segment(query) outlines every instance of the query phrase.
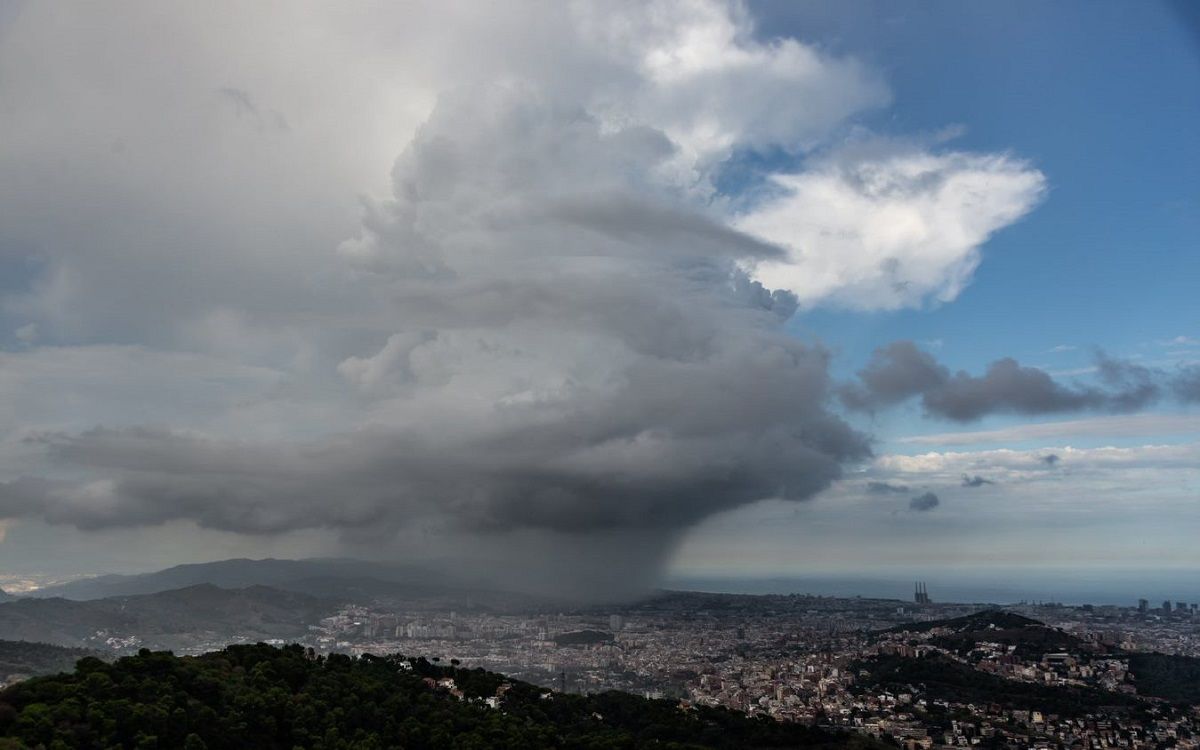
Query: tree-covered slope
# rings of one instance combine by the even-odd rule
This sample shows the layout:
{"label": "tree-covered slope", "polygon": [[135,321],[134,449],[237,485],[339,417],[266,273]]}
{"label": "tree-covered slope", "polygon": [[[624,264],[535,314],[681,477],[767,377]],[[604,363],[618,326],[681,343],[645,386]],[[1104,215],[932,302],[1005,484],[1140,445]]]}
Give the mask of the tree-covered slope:
{"label": "tree-covered slope", "polygon": [[73,671],[77,661],[84,657],[97,655],[85,649],[67,648],[36,642],[0,640],[0,680],[7,681],[16,678]]}
{"label": "tree-covered slope", "polygon": [[859,663],[856,667],[868,671],[870,676],[862,683],[904,692],[911,687],[920,687],[929,698],[965,703],[996,704],[1010,709],[1041,710],[1066,716],[1079,716],[1102,709],[1112,710],[1120,707],[1136,709],[1139,701],[1129,695],[1076,686],[1050,686],[1010,680],[978,670],[938,653],[923,657],[877,656]]}
{"label": "tree-covered slope", "polygon": [[1015,646],[1018,657],[1037,658],[1048,652],[1061,651],[1081,652],[1098,650],[1094,644],[1085,644],[1073,635],[1030,618],[1001,610],[985,610],[961,617],[895,626],[884,632],[925,633],[936,629],[945,633],[930,640],[934,645],[963,654],[967,653],[980,641]]}
{"label": "tree-covered slope", "polygon": [[[395,657],[354,659],[339,655],[316,659],[296,645],[280,649],[262,645],[233,647],[194,658],[146,651],[110,664],[94,659],[82,659],[74,673],[32,679],[0,693],[0,738],[0,748],[8,747],[199,748],[311,749],[456,748],[878,748],[870,739],[830,733],[714,709],[684,709],[675,701],[649,700],[614,692],[591,696],[562,695],[481,670],[465,670]],[[490,708],[483,700],[500,694],[499,706]],[[435,682],[449,678],[455,681],[454,689]]]}
{"label": "tree-covered slope", "polygon": [[1134,677],[1133,681],[1139,694],[1157,697],[1172,701],[1194,704],[1200,703],[1200,658],[1156,653],[1130,653],[1129,658],[1129,668]]}
{"label": "tree-covered slope", "polygon": [[1046,627],[1042,622],[1000,609],[985,609],[968,615],[952,618],[900,624],[891,628],[887,632],[925,632],[935,629],[947,629],[956,632],[970,632],[997,629],[1006,630],[1035,626]]}

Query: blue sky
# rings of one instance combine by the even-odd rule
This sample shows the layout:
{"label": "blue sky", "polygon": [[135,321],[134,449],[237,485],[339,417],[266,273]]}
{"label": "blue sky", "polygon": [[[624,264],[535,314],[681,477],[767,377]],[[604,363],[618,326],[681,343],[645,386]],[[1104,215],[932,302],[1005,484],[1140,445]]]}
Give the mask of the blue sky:
{"label": "blue sky", "polygon": [[[1022,3],[987,4],[933,3],[904,8],[884,3],[886,23],[862,23],[868,4],[838,4],[837,18],[826,18],[812,37],[837,39],[833,44],[880,62],[896,92],[894,104],[875,118],[874,128],[932,132],[956,123],[966,127],[954,144],[973,149],[1010,150],[1031,160],[1049,176],[1050,196],[1036,211],[989,242],[985,264],[968,293],[943,308],[877,316],[814,315],[803,321],[819,331],[832,331],[841,345],[864,328],[875,327],[869,346],[901,337],[946,341],[947,357],[966,366],[1009,353],[1031,358],[1058,344],[1097,345],[1132,354],[1146,343],[1192,332],[1200,313],[1194,282],[1200,273],[1196,241],[1200,223],[1200,168],[1200,52],[1183,19],[1164,4],[1090,3],[1085,13],[1072,4]],[[792,34],[813,22],[800,4],[765,4],[761,31],[772,34]]]}
{"label": "blue sky", "polygon": [[1200,324],[1200,136],[1200,59],[1195,14],[1166,3],[1097,2],[1084,8],[1066,3],[926,3],[908,6],[865,2],[810,4],[764,2],[753,5],[763,36],[796,36],[870,60],[884,70],[895,93],[892,106],[865,119],[870,127],[884,131],[934,132],[955,124],[964,126],[953,146],[981,150],[1007,150],[1031,160],[1048,177],[1049,194],[1035,211],[989,240],[984,261],[968,290],[951,303],[912,310],[868,314],[816,309],[792,321],[796,332],[828,341],[843,354],[838,365],[853,371],[873,348],[900,338],[939,343],[938,356],[951,367],[975,370],[1004,355],[1057,372],[1089,367],[1096,346],[1117,355],[1168,363],[1200,357],[1195,347],[1161,345],[1179,336],[1197,337]]}
{"label": "blue sky", "polygon": [[[898,311],[861,312],[822,308],[805,311],[790,323],[797,336],[824,342],[836,351],[835,371],[856,371],[872,350],[900,338],[920,342],[950,368],[978,372],[995,359],[1011,357],[1070,379],[1089,379],[1095,349],[1167,368],[1195,364],[1200,355],[1200,125],[1200,59],[1197,14],[1183,4],[1098,2],[1083,6],[1065,3],[810,3],[764,2],[752,4],[762,37],[794,36],[871,61],[885,72],[895,98],[887,108],[863,116],[862,124],[881,132],[932,133],[960,125],[954,148],[1008,151],[1032,161],[1046,175],[1050,191],[1035,210],[990,238],[970,286],[952,302]],[[1016,596],[1096,596],[1105,583],[1088,588],[1086,570],[1112,581],[1115,568],[1151,567],[1130,587],[1107,586],[1113,600],[1172,577],[1154,566],[1173,566],[1156,542],[1174,538],[1167,526],[1184,524],[1178,544],[1189,545],[1197,526],[1194,512],[1139,510],[1110,525],[1103,519],[1110,511],[1095,507],[1095,523],[1085,527],[1067,521],[1049,543],[1035,527],[1063,523],[1049,508],[1015,521],[1014,538],[988,543],[958,521],[921,519],[920,532],[892,518],[883,521],[908,548],[996,549],[1013,561],[1027,557],[1036,569],[1015,569],[951,551],[959,579],[921,561],[921,552],[890,568],[860,550],[842,555],[831,548],[855,549],[841,522],[817,521],[789,509],[764,510],[756,520],[721,519],[696,537],[695,550],[737,536],[724,563],[707,566],[699,553],[686,549],[681,574],[727,572],[747,547],[768,550],[743,568],[744,575],[835,576],[860,568],[888,578],[884,588],[917,575],[960,586],[963,576],[1026,582],[1008,593]],[[1133,419],[1086,416],[1052,438],[1021,432],[1033,423],[1058,424],[1075,418],[994,415],[961,427],[926,419],[915,403],[870,422],[881,452],[905,454],[983,449],[1038,451],[1051,444],[1089,448],[1194,443],[1200,435],[1196,406],[1163,405]],[[1027,546],[1062,546],[1064,538],[1097,548],[1134,538],[1134,547],[1109,559],[1078,552],[1048,556]],[[993,440],[906,442],[905,437],[1005,429]],[[1195,478],[1174,487],[1191,506],[1200,495]],[[837,504],[819,501],[811,514],[839,518]],[[993,516],[998,540],[1010,521]],[[1061,490],[1042,488],[1048,504]],[[1159,588],[1181,590],[1178,581]]]}
{"label": "blue sky", "polygon": [[[1015,560],[1048,571],[1200,567],[1200,294],[1200,15],[1187,3],[658,2],[479,5],[475,3],[124,6],[118,10],[18,2],[0,8],[0,358],[0,564],[27,577],[148,568],[215,557],[341,555],[432,558],[526,586],[650,586],[664,575],[777,575],[1010,570]],[[157,30],[113,46],[132,27]]]}

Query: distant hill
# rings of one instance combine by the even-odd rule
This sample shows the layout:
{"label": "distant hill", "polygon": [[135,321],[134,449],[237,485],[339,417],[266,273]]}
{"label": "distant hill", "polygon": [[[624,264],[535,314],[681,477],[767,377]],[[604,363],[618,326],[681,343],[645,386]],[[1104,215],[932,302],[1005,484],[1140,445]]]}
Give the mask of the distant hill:
{"label": "distant hill", "polygon": [[863,680],[863,684],[905,692],[912,686],[923,686],[926,695],[932,698],[950,701],[996,704],[1012,709],[1040,710],[1065,716],[1080,716],[1102,708],[1123,707],[1133,709],[1139,705],[1137,699],[1129,695],[1082,687],[1054,687],[1010,680],[984,672],[939,653],[924,657],[879,656],[863,661],[855,667],[869,671],[870,677]]}
{"label": "distant hill", "polygon": [[386,598],[433,607],[442,606],[497,609],[528,608],[544,603],[545,599],[473,586],[468,582],[455,580],[442,571],[418,567],[340,558],[296,559],[234,559],[205,563],[179,565],[156,572],[133,575],[105,575],[47,587],[29,593],[33,598],[60,598],[85,601],[121,596],[147,595],[202,584],[232,589],[254,586],[263,586],[320,597],[347,600]]}
{"label": "distant hill", "polygon": [[652,700],[614,691],[591,696],[558,694],[490,672],[434,666],[423,659],[409,661],[398,657],[314,657],[296,645],[280,649],[258,645],[238,646],[192,658],[146,652],[108,664],[95,660],[82,661],[75,674],[31,679],[0,693],[0,736],[15,738],[22,747],[149,747],[284,750],[295,748],[488,748],[522,750],[530,748],[675,748],[679,750],[778,748],[821,750],[885,750],[885,746],[870,738],[762,719],[719,708],[682,709],[677,700]]}
{"label": "distant hill", "polygon": [[943,628],[961,632],[995,629],[1017,629],[1030,626],[1047,627],[1040,621],[1000,609],[986,609],[968,615],[952,618],[900,624],[891,628],[887,632],[927,632],[934,629]]}
{"label": "distant hill", "polygon": [[64,599],[24,599],[0,604],[0,639],[42,641],[65,646],[106,648],[106,639],[139,636],[142,645],[157,648],[181,649],[236,637],[254,640],[297,637],[305,632],[307,625],[329,614],[334,607],[331,602],[301,594],[258,586],[234,590],[204,584],[154,594],[87,601],[72,601]]}
{"label": "distant hill", "polygon": [[18,598],[10,594],[4,590],[0,588],[0,602],[11,601]]}
{"label": "distant hill", "polygon": [[[1016,646],[1015,653],[1023,658],[1036,659],[1049,652],[1061,651],[1076,654],[1100,653],[1102,658],[1127,658],[1132,683],[1138,695],[1191,704],[1200,703],[1200,658],[1157,653],[1125,652],[1115,648],[1108,649],[1030,618],[1000,610],[986,610],[962,617],[894,626],[883,633],[926,633],[936,630],[949,631],[930,639],[930,643],[963,656],[982,641]],[[979,671],[941,655],[922,657],[880,656],[865,661],[859,666],[871,673],[870,682],[896,687],[920,683],[925,685],[931,695],[950,698],[955,695],[1022,708],[1037,702],[1070,716],[1079,707],[1095,707],[1103,705],[1133,705],[1129,696],[1085,688],[1053,688],[1026,683],[1014,688],[1011,681]]]}
{"label": "distant hill", "polygon": [[1031,618],[997,609],[991,609],[956,618],[900,625],[892,628],[886,632],[905,632],[916,633],[942,629],[950,632],[933,638],[931,642],[943,648],[963,654],[969,651],[979,642],[989,642],[1015,646],[1017,655],[1024,657],[1039,657],[1047,652],[1064,651],[1093,651],[1099,648],[1096,644],[1086,643],[1075,636]]}
{"label": "distant hill", "polygon": [[0,641],[0,682],[5,683],[18,679],[27,677],[73,671],[78,660],[90,656],[95,657],[99,653],[84,649],[66,648],[43,643],[20,641]]}
{"label": "distant hill", "polygon": [[242,588],[255,585],[285,588],[311,580],[380,579],[394,582],[419,583],[425,575],[423,571],[348,559],[305,559],[299,560],[277,559],[231,559],[222,561],[179,565],[151,573],[131,575],[104,575],[47,587],[31,592],[30,597],[88,600],[120,596],[130,596],[156,593],[201,584],[210,584],[223,588]]}

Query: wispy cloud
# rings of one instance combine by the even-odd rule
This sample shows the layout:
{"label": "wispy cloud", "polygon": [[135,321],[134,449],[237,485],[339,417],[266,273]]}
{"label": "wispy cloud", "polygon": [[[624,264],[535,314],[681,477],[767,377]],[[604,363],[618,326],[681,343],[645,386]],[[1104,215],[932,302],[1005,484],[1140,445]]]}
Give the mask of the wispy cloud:
{"label": "wispy cloud", "polygon": [[1085,366],[1081,367],[1064,369],[1050,369],[1046,370],[1047,374],[1056,377],[1073,377],[1092,374],[1096,373],[1100,369],[1096,366]]}
{"label": "wispy cloud", "polygon": [[995,484],[995,481],[987,479],[977,474],[973,476],[963,473],[961,479],[961,486],[969,488],[977,488],[986,485]]}
{"label": "wispy cloud", "polygon": [[1032,476],[1046,476],[1048,468],[1061,464],[1077,472],[1090,470],[1143,468],[1196,470],[1200,465],[1200,442],[1176,445],[1146,445],[1127,447],[1110,446],[1084,449],[1063,446],[1053,447],[1049,454],[1046,449],[1022,451],[1005,449],[970,451],[936,451],[915,455],[882,455],[875,459],[871,468],[872,472],[893,482],[905,481],[910,483],[927,481],[934,484],[960,485],[977,470],[986,469],[995,477],[1002,479],[1028,478]]}
{"label": "wispy cloud", "polygon": [[989,430],[966,432],[949,432],[903,437],[898,440],[902,443],[925,445],[963,445],[989,443],[1011,443],[1054,438],[1093,437],[1133,437],[1200,433],[1200,415],[1138,414],[1134,415],[1102,416],[1093,418],[1044,423],[1027,424]]}

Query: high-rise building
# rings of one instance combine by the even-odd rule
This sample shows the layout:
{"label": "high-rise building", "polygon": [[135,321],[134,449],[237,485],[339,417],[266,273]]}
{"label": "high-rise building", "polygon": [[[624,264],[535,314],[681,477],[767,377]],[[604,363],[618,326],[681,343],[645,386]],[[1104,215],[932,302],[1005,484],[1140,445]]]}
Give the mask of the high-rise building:
{"label": "high-rise building", "polygon": [[1142,613],[1146,613],[1148,609],[1148,600],[1144,599],[1138,599],[1138,610]]}
{"label": "high-rise building", "polygon": [[611,614],[609,618],[609,629],[615,633],[620,631],[623,627],[623,617],[619,614]]}
{"label": "high-rise building", "polygon": [[1170,613],[1172,610],[1172,606],[1170,600],[1165,600],[1162,605],[1162,611],[1165,613]]}

